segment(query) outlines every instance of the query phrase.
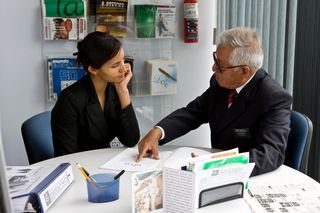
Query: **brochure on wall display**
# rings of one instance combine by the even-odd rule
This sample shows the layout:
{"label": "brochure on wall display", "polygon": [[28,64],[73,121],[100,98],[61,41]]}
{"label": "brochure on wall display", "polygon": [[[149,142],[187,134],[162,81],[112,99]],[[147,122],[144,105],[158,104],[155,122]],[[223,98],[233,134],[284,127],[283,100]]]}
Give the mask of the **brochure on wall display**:
{"label": "brochure on wall display", "polygon": [[62,0],[58,1],[54,0],[41,0],[43,25],[43,40],[78,40],[82,39],[86,36],[87,32],[86,4],[86,1],[82,0]]}
{"label": "brochure on wall display", "polygon": [[149,60],[145,63],[147,63],[147,73],[149,85],[150,86],[149,93],[152,95],[163,95],[176,94],[177,92],[177,65],[176,61],[172,60],[160,59],[152,59],[154,60]]}
{"label": "brochure on wall display", "polygon": [[174,38],[175,36],[175,6],[157,6],[156,15],[156,30],[155,37],[158,38]]}
{"label": "brochure on wall display", "polygon": [[62,58],[49,58],[47,59],[48,81],[48,101],[55,101],[63,89],[64,89],[80,79],[86,74],[86,72],[82,66],[77,64],[76,58],[67,58],[69,57],[64,58],[60,57]]}
{"label": "brochure on wall display", "polygon": [[245,195],[245,199],[252,211],[257,213],[270,212],[278,213],[289,212],[295,213],[296,212],[320,212],[320,187],[319,183],[312,183],[311,182],[307,183],[285,184],[279,185],[280,184],[266,185],[250,185],[247,194]]}
{"label": "brochure on wall display", "polygon": [[175,5],[163,5],[141,4],[135,4],[134,7],[135,26],[135,30],[136,38],[171,38],[175,37]]}
{"label": "brochure on wall display", "polygon": [[87,19],[85,18],[72,18],[52,17],[45,17],[43,20],[44,29],[44,33],[43,35],[45,40],[79,40],[84,38],[87,33]]}
{"label": "brochure on wall display", "polygon": [[7,173],[9,185],[10,195],[16,213],[28,210],[30,212],[45,212],[58,198],[74,180],[72,169],[70,163],[62,163],[57,166],[13,166],[7,167]]}
{"label": "brochure on wall display", "polygon": [[156,6],[154,5],[134,5],[135,26],[135,34],[137,38],[155,38],[156,18]]}
{"label": "brochure on wall display", "polygon": [[91,9],[90,9],[95,17],[96,26],[95,30],[108,33],[110,35],[120,38],[127,38],[127,16],[128,4],[128,0],[95,0],[97,1],[92,1],[90,5]]}

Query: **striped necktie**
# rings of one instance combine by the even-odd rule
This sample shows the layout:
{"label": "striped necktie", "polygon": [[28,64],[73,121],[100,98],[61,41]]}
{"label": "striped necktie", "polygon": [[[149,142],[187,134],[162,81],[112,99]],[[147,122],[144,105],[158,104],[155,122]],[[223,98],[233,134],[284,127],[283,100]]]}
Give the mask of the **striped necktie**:
{"label": "striped necktie", "polygon": [[232,104],[236,95],[237,95],[237,91],[234,89],[232,90],[230,90],[228,96],[228,107],[229,109]]}

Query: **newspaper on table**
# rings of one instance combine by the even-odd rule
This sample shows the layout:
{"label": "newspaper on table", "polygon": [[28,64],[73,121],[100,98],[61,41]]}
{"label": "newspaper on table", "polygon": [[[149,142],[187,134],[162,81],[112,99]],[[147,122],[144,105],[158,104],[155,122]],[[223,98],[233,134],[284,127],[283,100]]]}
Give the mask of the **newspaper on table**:
{"label": "newspaper on table", "polygon": [[306,183],[284,184],[275,185],[277,184],[269,185],[249,185],[248,193],[245,195],[245,199],[248,204],[253,212],[259,213],[268,212],[280,213],[285,212],[290,212],[294,213],[298,212],[305,213],[316,212],[320,212],[320,184],[311,182]]}

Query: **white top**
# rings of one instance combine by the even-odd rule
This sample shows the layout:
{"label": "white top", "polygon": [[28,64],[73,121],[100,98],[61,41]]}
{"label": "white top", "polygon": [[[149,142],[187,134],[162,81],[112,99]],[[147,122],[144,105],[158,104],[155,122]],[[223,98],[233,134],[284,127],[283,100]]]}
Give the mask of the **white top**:
{"label": "white top", "polygon": [[[92,212],[96,213],[103,212],[132,213],[131,205],[132,201],[131,194],[131,175],[129,172],[125,172],[120,179],[120,186],[119,199],[115,201],[103,203],[92,203],[88,202],[86,183],[84,177],[79,170],[76,164],[78,162],[91,174],[108,172],[108,170],[98,168],[119,153],[125,149],[122,148],[111,148],[107,149],[100,149],[92,151],[82,152],[63,156],[40,162],[33,165],[45,165],[58,164],[64,162],[71,162],[75,178],[73,183],[69,187],[47,211],[49,213],[67,213],[71,212],[84,213]],[[316,181],[300,172],[289,167],[283,165],[278,169],[269,173],[254,177],[249,179],[249,184],[276,184],[274,183],[283,184],[296,183],[313,182],[317,183]],[[197,210],[197,213],[215,212],[234,213],[246,213],[251,212],[251,210],[243,199],[237,199],[202,208]],[[177,146],[165,145],[158,148],[161,150],[172,150],[178,147]]]}

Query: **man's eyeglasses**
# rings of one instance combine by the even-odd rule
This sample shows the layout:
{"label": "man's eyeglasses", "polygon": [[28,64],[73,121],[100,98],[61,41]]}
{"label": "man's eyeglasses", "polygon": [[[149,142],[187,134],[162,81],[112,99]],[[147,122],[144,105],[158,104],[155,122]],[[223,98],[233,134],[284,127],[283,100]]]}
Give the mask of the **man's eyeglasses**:
{"label": "man's eyeglasses", "polygon": [[248,65],[242,65],[232,66],[224,67],[219,64],[217,60],[216,53],[217,52],[213,52],[213,58],[214,62],[216,65],[218,69],[217,71],[219,71],[221,73],[226,70],[233,68],[244,67]]}

